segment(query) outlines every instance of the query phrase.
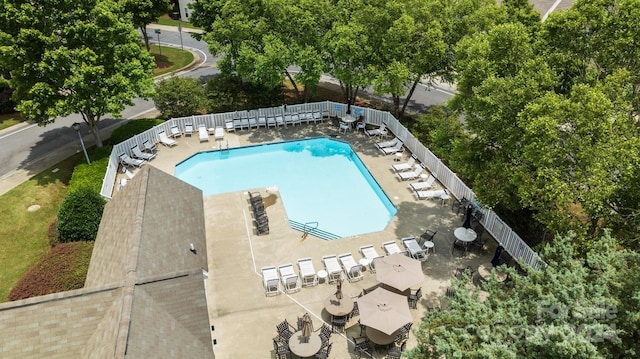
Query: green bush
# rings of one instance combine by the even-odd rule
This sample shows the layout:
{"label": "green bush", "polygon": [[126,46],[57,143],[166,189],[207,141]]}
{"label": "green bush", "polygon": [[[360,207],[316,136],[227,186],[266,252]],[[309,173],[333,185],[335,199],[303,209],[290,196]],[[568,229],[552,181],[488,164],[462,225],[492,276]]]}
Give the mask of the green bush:
{"label": "green bush", "polygon": [[88,152],[91,161],[91,165],[86,164],[84,161],[78,164],[74,169],[69,185],[69,192],[72,192],[84,187],[88,187],[97,193],[100,193],[102,184],[105,174],[112,148],[109,146],[105,146],[100,148],[91,148]]}
{"label": "green bush", "polygon": [[69,192],[63,201],[58,212],[57,227],[60,242],[67,242],[95,240],[105,203],[105,202],[97,192],[88,187],[82,187],[72,192]]}
{"label": "green bush", "polygon": [[164,121],[160,119],[137,119],[128,121],[124,124],[113,131],[111,135],[111,143],[116,144],[120,143],[134,136],[158,125],[163,123]]}

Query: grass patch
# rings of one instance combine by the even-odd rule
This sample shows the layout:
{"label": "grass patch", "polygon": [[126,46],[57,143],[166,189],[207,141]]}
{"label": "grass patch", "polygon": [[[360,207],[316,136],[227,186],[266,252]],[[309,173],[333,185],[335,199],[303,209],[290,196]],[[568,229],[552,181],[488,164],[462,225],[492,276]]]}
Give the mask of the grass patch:
{"label": "grass patch", "polygon": [[26,121],[26,119],[22,117],[20,113],[18,112],[13,112],[15,113],[5,114],[0,114],[0,130],[13,126],[22,122]]}
{"label": "grass patch", "polygon": [[34,266],[28,272],[17,284],[11,291],[9,295],[9,300],[17,300],[31,297],[83,288],[86,277],[94,244],[94,241],[81,241],[83,242],[62,243],[55,246]]}
{"label": "grass patch", "polygon": [[[0,302],[7,301],[9,292],[18,282],[50,249],[47,234],[49,224],[56,218],[59,207],[67,192],[68,184],[76,164],[83,159],[82,154],[77,154],[57,164],[37,175],[0,197],[0,253],[0,259],[3,269],[0,273]],[[26,211],[31,205],[39,205],[40,209],[33,212]],[[58,168],[57,172],[53,172],[53,168]]]}
{"label": "grass patch", "polygon": [[179,22],[183,28],[197,29],[200,30],[200,28],[193,25],[188,22],[180,21],[171,19],[168,15],[163,15],[165,16],[160,17],[156,23],[156,24],[168,26],[178,27]]}
{"label": "grass patch", "polygon": [[153,71],[154,76],[158,76],[164,74],[180,69],[188,65],[193,61],[194,57],[191,52],[182,50],[177,48],[163,46],[151,45],[150,52],[155,59],[156,65]]}

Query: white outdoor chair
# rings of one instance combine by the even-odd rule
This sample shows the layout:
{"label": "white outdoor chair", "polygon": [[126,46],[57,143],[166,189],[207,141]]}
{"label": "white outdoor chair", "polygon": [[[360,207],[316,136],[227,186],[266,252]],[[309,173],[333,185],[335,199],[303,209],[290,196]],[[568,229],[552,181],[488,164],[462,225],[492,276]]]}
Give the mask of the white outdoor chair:
{"label": "white outdoor chair", "polygon": [[421,175],[424,170],[424,166],[423,168],[421,164],[416,164],[413,171],[400,172],[396,173],[396,176],[402,181],[408,180],[412,180],[417,178]]}
{"label": "white outdoor chair", "polygon": [[199,141],[202,142],[209,141],[209,134],[208,130],[204,124],[202,124],[198,126]]}
{"label": "white outdoor chair", "polygon": [[385,141],[375,143],[376,148],[380,148],[378,149],[395,146],[401,140],[397,137],[394,137],[393,139]]}
{"label": "white outdoor chair", "polygon": [[386,254],[389,255],[399,253],[403,253],[403,252],[400,248],[395,241],[388,241],[383,243],[382,242],[382,246],[385,251]]}
{"label": "white outdoor chair", "polygon": [[159,142],[168,147],[171,147],[177,145],[177,141],[168,137],[165,131],[162,131],[158,133]]}
{"label": "white outdoor chair", "polygon": [[345,271],[350,282],[358,281],[364,278],[362,270],[362,266],[356,262],[352,254],[350,253],[345,253],[338,256],[339,259]]}
{"label": "white outdoor chair", "polygon": [[426,249],[422,248],[414,237],[406,237],[401,239],[404,245],[411,257],[417,260],[423,261],[427,261],[428,255]]}
{"label": "white outdoor chair", "polygon": [[361,246],[359,250],[363,257],[368,260],[368,267],[371,272],[375,272],[375,267],[374,260],[378,258],[382,258],[382,256],[378,254],[376,250],[373,245],[368,245],[364,246]]}
{"label": "white outdoor chair", "polygon": [[342,269],[339,263],[336,255],[327,255],[322,257],[322,260],[324,264],[326,271],[328,275],[328,283],[332,283],[342,278]]}
{"label": "white outdoor chair", "polygon": [[132,154],[135,158],[143,160],[148,160],[146,161],[153,159],[156,155],[152,153],[144,152],[141,151],[138,145],[134,145],[131,149]]}
{"label": "white outdoor chair", "polygon": [[128,154],[124,153],[119,156],[120,162],[121,163],[123,167],[128,166],[136,167],[140,167],[146,163],[146,161],[142,159],[137,159],[131,158]]}
{"label": "white outdoor chair", "polygon": [[395,172],[401,172],[410,170],[414,165],[417,159],[415,156],[411,156],[408,160],[407,162],[398,164],[391,165],[392,170]]}
{"label": "white outdoor chair", "polygon": [[187,136],[192,136],[193,132],[194,132],[194,128],[192,124],[186,124],[185,126],[184,135]]}
{"label": "white outdoor chair", "polygon": [[386,124],[383,123],[380,127],[375,129],[369,130],[365,130],[365,132],[369,137],[386,135],[387,131],[386,130]]}
{"label": "white outdoor chair", "polygon": [[429,189],[433,187],[435,183],[435,177],[432,173],[425,181],[409,184],[409,186],[412,190],[417,191],[425,190]]}
{"label": "white outdoor chair", "polygon": [[300,274],[302,281],[302,286],[305,287],[310,286],[314,286],[318,284],[318,279],[311,257],[307,258],[302,258],[297,261]]}
{"label": "white outdoor chair", "polygon": [[273,295],[278,295],[280,292],[280,279],[277,270],[275,266],[269,266],[263,267],[261,269],[263,280],[263,284],[266,296]]}
{"label": "white outdoor chair", "polygon": [[174,139],[181,136],[182,134],[182,133],[178,128],[177,126],[172,126],[170,129],[171,135]]}
{"label": "white outdoor chair", "polygon": [[404,145],[403,142],[399,141],[393,146],[389,147],[384,147],[380,148],[380,150],[383,154],[387,155],[396,153],[402,151],[403,145]]}
{"label": "white outdoor chair", "polygon": [[441,189],[437,190],[425,190],[421,191],[419,190],[414,192],[414,194],[418,200],[429,199],[437,200],[438,199],[444,200],[445,198],[448,199],[449,195],[448,191],[444,189]]}
{"label": "white outdoor chair", "polygon": [[143,149],[143,151],[148,151],[146,152],[154,153],[157,151],[157,147],[156,144],[148,140],[145,140],[142,145]]}
{"label": "white outdoor chair", "polygon": [[297,274],[295,274],[292,263],[287,263],[278,267],[278,269],[284,289],[287,293],[291,293],[296,292],[300,290],[299,278]]}

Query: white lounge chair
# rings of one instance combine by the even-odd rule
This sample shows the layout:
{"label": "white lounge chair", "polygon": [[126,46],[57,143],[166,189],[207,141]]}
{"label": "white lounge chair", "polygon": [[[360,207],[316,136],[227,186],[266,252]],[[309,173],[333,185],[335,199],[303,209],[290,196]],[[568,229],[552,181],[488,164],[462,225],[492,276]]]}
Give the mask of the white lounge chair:
{"label": "white lounge chair", "polygon": [[277,127],[281,127],[285,126],[285,121],[282,115],[276,115],[275,117],[276,125]]}
{"label": "white lounge chair", "polygon": [[342,278],[342,269],[339,263],[336,255],[327,255],[322,257],[322,260],[324,264],[326,271],[328,275],[328,283],[332,283]]}
{"label": "white lounge chair", "polygon": [[290,293],[295,292],[300,290],[299,278],[297,274],[295,274],[293,266],[290,262],[286,264],[278,266],[278,269],[285,292]]}
{"label": "white lounge chair", "polygon": [[192,136],[194,129],[193,124],[186,124],[185,126],[184,135],[187,136]]}
{"label": "white lounge chair", "polygon": [[413,166],[415,164],[416,158],[415,156],[411,156],[408,160],[407,162],[398,164],[391,165],[392,170],[395,172],[401,172],[410,170]]}
{"label": "white lounge chair", "polygon": [[178,144],[176,140],[172,139],[170,139],[167,135],[165,131],[162,131],[158,133],[159,142],[166,146],[170,147],[174,146]]}
{"label": "white lounge chair", "polygon": [[137,159],[131,158],[128,154],[124,153],[119,156],[120,162],[123,166],[127,166],[140,167],[146,163],[146,161],[142,159]]}
{"label": "white lounge chair", "polygon": [[174,139],[181,136],[182,134],[182,133],[178,128],[177,126],[172,126],[170,129],[171,135]]}
{"label": "white lounge chair", "polygon": [[364,278],[362,270],[362,265],[358,264],[351,253],[345,253],[338,256],[339,259],[350,282],[358,281]]}
{"label": "white lounge chair", "polygon": [[433,190],[415,191],[414,194],[418,200],[429,199],[448,199],[449,195],[448,191],[444,189],[441,189],[437,190]]}
{"label": "white lounge chair", "polygon": [[216,127],[214,131],[214,139],[216,140],[220,140],[224,139],[224,129],[221,127]]}
{"label": "white lounge chair", "polygon": [[297,261],[300,274],[302,281],[302,286],[314,286],[318,284],[318,278],[311,258],[310,257],[306,258],[302,258]]}
{"label": "white lounge chair", "polygon": [[273,116],[268,116],[267,119],[267,127],[269,128],[273,127],[277,127],[277,123],[275,117]]}
{"label": "white lounge chair", "polygon": [[386,254],[389,255],[398,253],[402,253],[405,251],[402,251],[395,241],[388,241],[383,243],[382,242],[382,246],[385,251]]}
{"label": "white lounge chair", "polygon": [[274,294],[276,295],[280,293],[280,279],[277,270],[275,266],[269,266],[265,267],[261,267],[261,271],[263,279],[263,284],[266,296]]}
{"label": "white lounge chair", "polygon": [[199,142],[209,141],[209,134],[208,130],[204,124],[202,124],[198,126]]}
{"label": "white lounge chair", "polygon": [[147,151],[151,153],[155,153],[157,151],[157,147],[156,144],[148,140],[145,140],[142,145],[143,149],[143,151]]}
{"label": "white lounge chair", "polygon": [[373,245],[368,245],[364,246],[361,246],[359,250],[363,257],[368,260],[369,264],[368,263],[368,267],[371,272],[375,272],[375,267],[374,260],[378,258],[382,258],[382,256],[378,254],[376,250]]}
{"label": "white lounge chair", "polygon": [[234,120],[230,119],[226,120],[225,121],[225,127],[227,131],[228,132],[234,132],[235,130],[234,124]]}
{"label": "white lounge chair", "polygon": [[323,118],[322,114],[319,112],[313,112],[312,114],[314,123],[321,122],[322,122]]}
{"label": "white lounge chair", "polygon": [[408,180],[412,180],[417,178],[421,175],[424,170],[424,169],[421,164],[416,164],[413,171],[401,172],[396,173],[397,177],[402,181]]}
{"label": "white lounge chair", "polygon": [[259,128],[258,123],[255,117],[249,117],[248,119],[249,127],[252,128]]}
{"label": "white lounge chair", "polygon": [[397,137],[394,137],[393,139],[381,142],[379,142],[375,143],[376,148],[380,148],[378,149],[395,146],[401,140]]}
{"label": "white lounge chair", "polygon": [[152,153],[144,152],[141,151],[138,145],[134,145],[131,149],[133,157],[138,158],[136,159],[148,160],[146,161],[153,159],[156,155]]}
{"label": "white lounge chair", "polygon": [[402,151],[403,143],[404,142],[398,141],[394,146],[388,147],[384,147],[380,148],[381,152],[386,155],[397,153],[397,152]]}
{"label": "white lounge chair", "polygon": [[258,116],[257,121],[257,126],[258,128],[262,127],[266,128],[267,126],[267,120],[266,116]]}
{"label": "white lounge chair", "polygon": [[420,191],[429,189],[433,187],[435,183],[435,177],[432,173],[425,181],[421,182],[413,183],[409,184],[409,188],[410,188],[415,191]]}
{"label": "white lounge chair", "polygon": [[412,258],[422,261],[426,261],[428,256],[426,250],[420,246],[415,237],[406,237],[401,239],[405,247]]}
{"label": "white lounge chair", "polygon": [[386,124],[383,123],[380,127],[375,129],[369,130],[365,130],[365,132],[369,137],[386,135],[387,133],[386,128]]}

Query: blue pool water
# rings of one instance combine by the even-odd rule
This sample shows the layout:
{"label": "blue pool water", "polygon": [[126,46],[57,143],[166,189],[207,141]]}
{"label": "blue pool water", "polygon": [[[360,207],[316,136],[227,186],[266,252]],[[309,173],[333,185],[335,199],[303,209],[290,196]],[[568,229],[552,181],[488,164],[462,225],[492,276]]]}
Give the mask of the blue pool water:
{"label": "blue pool water", "polygon": [[277,186],[289,219],[303,224],[309,222],[318,222],[318,228],[341,237],[351,236],[383,230],[395,214],[397,210],[348,143],[325,138],[316,138],[304,140],[285,142],[238,148],[227,151],[212,151],[199,153],[176,165],[175,172],[176,177],[202,190],[205,195],[210,195],[273,186]]}

